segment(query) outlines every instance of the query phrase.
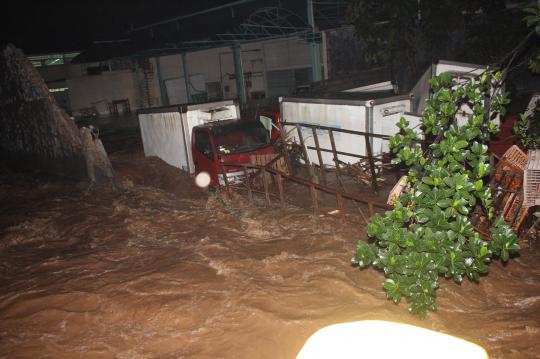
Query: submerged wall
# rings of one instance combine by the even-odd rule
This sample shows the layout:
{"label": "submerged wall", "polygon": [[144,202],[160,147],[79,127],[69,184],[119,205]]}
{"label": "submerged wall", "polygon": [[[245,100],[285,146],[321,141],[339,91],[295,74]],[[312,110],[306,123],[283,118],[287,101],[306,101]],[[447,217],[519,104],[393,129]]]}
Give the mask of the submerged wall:
{"label": "submerged wall", "polygon": [[82,144],[78,128],[71,118],[56,103],[38,72],[29,62],[21,50],[16,48],[12,45],[8,45],[0,51],[0,160],[15,170],[25,170],[34,169],[53,174],[87,180],[85,160],[82,149]]}

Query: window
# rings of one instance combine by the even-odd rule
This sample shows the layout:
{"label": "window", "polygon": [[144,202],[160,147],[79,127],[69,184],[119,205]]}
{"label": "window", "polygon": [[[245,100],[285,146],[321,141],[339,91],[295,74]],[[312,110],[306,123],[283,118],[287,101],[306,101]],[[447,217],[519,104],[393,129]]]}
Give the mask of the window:
{"label": "window", "polygon": [[71,61],[75,57],[80,53],[74,52],[72,53],[54,54],[36,55],[32,55],[28,56],[29,61],[36,67],[47,66],[62,65]]}
{"label": "window", "polygon": [[198,152],[200,152],[211,160],[213,160],[213,153],[211,145],[211,143],[209,135],[206,131],[200,130],[195,132],[195,146]]}
{"label": "window", "polygon": [[212,132],[215,140],[218,153],[223,154],[232,154],[252,151],[270,145],[270,136],[269,132],[260,121],[251,121],[249,122],[238,122],[212,128]]}

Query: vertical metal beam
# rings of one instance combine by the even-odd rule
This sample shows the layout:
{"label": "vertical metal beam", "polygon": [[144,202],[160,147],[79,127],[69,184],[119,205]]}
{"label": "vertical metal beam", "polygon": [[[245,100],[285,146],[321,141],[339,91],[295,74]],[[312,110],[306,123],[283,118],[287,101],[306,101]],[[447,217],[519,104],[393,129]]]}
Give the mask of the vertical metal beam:
{"label": "vertical metal beam", "polygon": [[189,103],[193,101],[191,101],[190,86],[190,81],[188,68],[187,63],[187,57],[185,52],[183,52],[182,55],[182,61],[183,73],[185,82],[185,86],[187,101],[185,102]]}
{"label": "vertical metal beam", "polygon": [[336,195],[337,199],[337,203],[340,217],[341,224],[345,222],[345,210],[343,200],[341,193],[337,193]]}
{"label": "vertical metal beam", "polygon": [[323,77],[324,81],[329,79],[329,74],[330,68],[329,70],[328,49],[328,36],[326,32],[322,31],[322,62],[324,76]]}
{"label": "vertical metal beam", "polygon": [[[312,81],[320,81],[319,58],[318,45],[313,37],[310,41],[310,48],[312,71]],[[307,0],[307,17],[308,23],[312,29],[311,35],[314,37],[315,32],[315,26],[313,10],[313,0]]]}
{"label": "vertical metal beam", "polygon": [[[282,146],[281,151],[287,167],[287,174],[289,175],[293,175],[293,170],[289,155],[288,149],[288,145],[287,143],[285,126],[282,125],[280,131],[279,130],[280,135],[280,139],[281,145]],[[283,105],[280,97],[280,116],[282,116],[284,112],[283,109]],[[284,117],[280,117],[282,122]]]}
{"label": "vertical metal beam", "polygon": [[253,194],[251,186],[249,174],[247,170],[247,166],[245,164],[243,167],[243,170],[245,178],[245,182],[248,193],[249,204],[252,204],[253,202]]}
{"label": "vertical metal beam", "polygon": [[[227,192],[230,192],[229,184],[226,170],[225,169],[225,165],[224,167],[223,163],[221,159],[220,162],[221,174],[223,178],[223,181],[227,190]],[[219,185],[219,181],[218,179],[218,183]]]}
{"label": "vertical metal beam", "polygon": [[319,215],[318,198],[316,190],[313,184],[312,183],[309,187],[312,201],[313,212],[315,217],[318,217]]}
{"label": "vertical metal beam", "polygon": [[365,137],[366,151],[367,153],[370,170],[372,186],[373,191],[376,192],[378,191],[377,180],[375,170],[375,166],[373,156],[372,145],[371,147],[370,139],[368,134],[366,134]]}
{"label": "vertical metal beam", "polygon": [[319,163],[320,173],[324,183],[326,184],[326,177],[324,165],[318,139],[317,131],[313,126],[312,128],[312,132],[315,145],[317,153]]}
{"label": "vertical metal beam", "polygon": [[277,184],[280,202],[281,207],[285,207],[285,200],[283,187],[281,174],[280,173],[276,173],[274,176],[276,184]]}
{"label": "vertical metal beam", "polygon": [[301,128],[299,124],[296,124],[297,133],[299,138],[300,144],[305,162],[308,167],[309,173],[312,180],[313,181],[318,183],[318,180],[315,175],[312,164],[310,160],[302,133]]}
{"label": "vertical metal beam", "polygon": [[267,171],[266,171],[263,166],[262,171],[262,175],[265,197],[267,205],[271,205],[270,196],[269,188]]}
{"label": "vertical metal beam", "polygon": [[235,71],[236,82],[237,92],[238,97],[239,97],[242,105],[246,104],[247,100],[247,96],[246,92],[244,75],[243,70],[241,55],[241,51],[240,44],[236,44],[232,46]]}
{"label": "vertical metal beam", "polygon": [[[370,101],[369,106],[366,107],[366,130],[365,132],[369,133],[373,133],[374,125],[374,114],[373,101]],[[372,147],[373,145],[373,139],[370,137],[369,141],[371,145]]]}
{"label": "vertical metal beam", "polygon": [[340,168],[335,141],[332,129],[329,129],[328,132],[331,145],[333,158],[336,168],[336,176],[338,181],[341,181],[340,174]]}
{"label": "vertical metal beam", "polygon": [[156,56],[156,71],[157,71],[159,87],[161,104],[164,105],[168,105],[169,103],[165,87],[160,64],[160,56]]}

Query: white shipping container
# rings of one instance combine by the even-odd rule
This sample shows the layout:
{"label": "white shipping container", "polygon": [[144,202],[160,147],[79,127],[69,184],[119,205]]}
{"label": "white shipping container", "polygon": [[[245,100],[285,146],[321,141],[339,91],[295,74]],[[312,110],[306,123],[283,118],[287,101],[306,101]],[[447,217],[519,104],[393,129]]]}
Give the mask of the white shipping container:
{"label": "white shipping container", "polygon": [[[293,98],[280,98],[282,120],[289,123],[304,123],[368,133],[387,135],[394,135],[399,131],[395,125],[399,120],[401,114],[411,111],[411,95],[373,99],[363,100]],[[365,156],[367,155],[365,138],[362,136],[334,131],[334,138],[337,151]],[[376,138],[371,139],[374,156],[388,151],[388,141]],[[326,149],[332,149],[330,138],[327,130],[318,130],[317,135],[320,147]],[[314,140],[311,128],[302,127],[302,133],[306,146],[315,146]],[[334,165],[333,155],[329,152],[322,152],[323,165]],[[358,158],[339,154],[339,160],[348,163],[358,162]],[[319,163],[316,150],[308,149],[308,155],[311,162]],[[294,138],[298,143],[299,139],[297,133],[293,131]],[[286,127],[287,132],[293,127]]]}
{"label": "white shipping container", "polygon": [[[413,111],[421,115],[425,109],[427,100],[428,100],[431,89],[430,81],[434,76],[438,76],[445,72],[449,73],[455,81],[459,83],[463,81],[480,75],[486,71],[486,66],[480,65],[450,61],[440,60],[430,66],[419,80],[411,91],[413,93],[414,97]],[[468,122],[468,114],[472,114],[472,110],[467,106],[463,105],[457,116],[457,124],[462,126]],[[500,122],[498,116],[494,121],[498,125]]]}
{"label": "white shipping container", "polygon": [[238,102],[231,100],[174,106],[168,106],[145,109],[137,111],[145,156],[157,156],[169,164],[190,173],[195,172],[191,149],[191,136],[193,127],[211,122],[241,118]]}

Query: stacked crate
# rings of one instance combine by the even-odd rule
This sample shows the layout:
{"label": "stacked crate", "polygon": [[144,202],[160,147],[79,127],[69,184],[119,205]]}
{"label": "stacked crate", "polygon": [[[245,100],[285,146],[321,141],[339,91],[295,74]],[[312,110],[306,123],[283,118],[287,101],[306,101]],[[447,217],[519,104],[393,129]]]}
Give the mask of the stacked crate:
{"label": "stacked crate", "polygon": [[524,206],[530,207],[540,205],[540,150],[535,150],[533,151],[529,151],[528,156],[528,161],[525,169],[524,178]]}

